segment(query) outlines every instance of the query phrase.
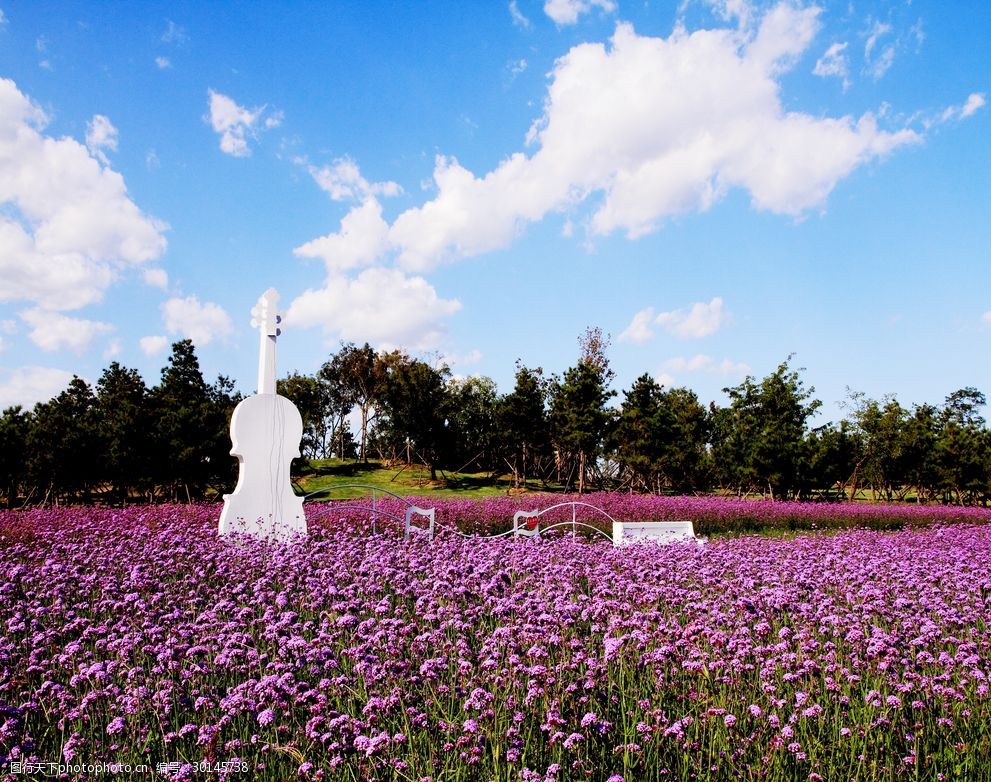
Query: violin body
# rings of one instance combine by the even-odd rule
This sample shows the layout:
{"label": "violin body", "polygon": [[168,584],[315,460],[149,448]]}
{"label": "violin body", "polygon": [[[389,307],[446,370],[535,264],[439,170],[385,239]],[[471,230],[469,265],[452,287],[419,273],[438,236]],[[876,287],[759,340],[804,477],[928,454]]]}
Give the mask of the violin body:
{"label": "violin body", "polygon": [[307,531],[302,498],[293,492],[290,477],[291,460],[299,457],[303,429],[301,416],[291,401],[274,393],[261,393],[246,398],[237,405],[232,416],[230,428],[232,447],[231,453],[239,462],[238,481],[232,493],[224,495],[224,505],[219,524],[219,535],[244,533],[269,539],[287,540],[297,533],[305,535]]}

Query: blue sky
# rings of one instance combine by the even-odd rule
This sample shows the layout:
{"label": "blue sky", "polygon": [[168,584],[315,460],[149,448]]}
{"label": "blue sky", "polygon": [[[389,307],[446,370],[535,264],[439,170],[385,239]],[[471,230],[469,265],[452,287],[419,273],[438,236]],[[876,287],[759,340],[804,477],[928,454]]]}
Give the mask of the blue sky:
{"label": "blue sky", "polygon": [[445,360],[458,375],[483,374],[510,391],[515,360],[560,374],[578,358],[578,336],[590,325],[611,335],[610,357],[620,391],[644,372],[724,404],[723,387],[772,372],[790,353],[825,406],[819,422],[838,417],[847,386],[876,398],[894,392],[903,404],[937,402],[965,384],[990,392],[991,124],[985,100],[991,85],[991,6],[984,2],[765,3],[689,0],[681,3],[563,0],[472,3],[60,3],[0,2],[0,406],[48,399],[76,373],[93,382],[112,359],[139,369],[150,386],[156,382],[173,340],[192,337],[208,379],[228,374],[246,394],[254,391],[258,347],[248,311],[265,288],[277,287],[287,316],[278,352],[279,371],[314,372],[343,338]]}

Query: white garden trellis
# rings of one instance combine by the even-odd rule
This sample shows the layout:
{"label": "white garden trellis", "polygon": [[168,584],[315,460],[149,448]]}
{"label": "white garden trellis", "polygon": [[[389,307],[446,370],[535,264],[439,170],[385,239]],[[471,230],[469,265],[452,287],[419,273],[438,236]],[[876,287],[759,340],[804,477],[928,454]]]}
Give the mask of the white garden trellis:
{"label": "white garden trellis", "polygon": [[[691,521],[621,522],[598,506],[579,501],[570,501],[555,504],[540,510],[519,510],[514,513],[512,529],[491,535],[475,535],[455,529],[447,530],[465,538],[485,540],[505,537],[532,538],[558,530],[570,530],[573,538],[577,538],[579,529],[586,530],[617,545],[638,541],[653,541],[661,543],[696,540]],[[403,526],[404,538],[416,537],[432,540],[438,529],[435,508],[422,508],[399,494],[375,486],[360,484],[343,484],[318,490],[304,496],[304,502],[345,489],[356,489],[371,492],[371,503],[334,504],[307,518],[311,522],[323,516],[347,510],[369,512],[372,520],[372,534],[378,534],[378,518],[383,517]],[[578,519],[578,508],[584,508],[607,519],[612,529],[612,536],[596,526]],[[402,516],[382,507],[379,503],[380,494],[387,496],[407,506]],[[541,517],[563,508],[570,509],[570,520],[557,521],[541,527]],[[426,520],[426,526],[420,526],[414,522],[414,516]]]}
{"label": "white garden trellis", "polygon": [[[325,515],[346,510],[368,511],[372,516],[372,533],[377,535],[377,518],[381,516],[404,525],[404,536],[408,538],[411,534],[433,538],[435,526],[435,508],[426,509],[419,507],[403,496],[379,487],[361,484],[343,484],[317,490],[303,496],[304,503],[318,496],[345,489],[369,490],[371,494],[371,505],[357,504],[353,505],[343,504],[334,504],[307,518],[310,522]],[[406,505],[404,516],[399,516],[378,506],[377,501],[380,494],[386,495]],[[428,526],[424,528],[413,525],[413,516],[418,516],[428,519]]]}

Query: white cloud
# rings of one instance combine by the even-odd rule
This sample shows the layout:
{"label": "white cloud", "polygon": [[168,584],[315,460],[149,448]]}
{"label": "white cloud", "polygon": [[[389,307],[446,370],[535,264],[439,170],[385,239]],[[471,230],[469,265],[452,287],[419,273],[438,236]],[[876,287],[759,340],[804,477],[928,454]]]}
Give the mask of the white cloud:
{"label": "white cloud", "polygon": [[377,199],[370,196],[361,204],[352,208],[342,220],[340,231],[313,240],[294,249],[294,254],[300,257],[319,258],[323,260],[329,273],[370,265],[388,249],[389,226],[382,217],[382,208]]}
{"label": "white cloud", "polygon": [[695,372],[703,370],[710,370],[714,365],[714,361],[710,356],[703,354],[697,354],[691,358],[679,357],[675,357],[667,360],[662,364],[663,369],[675,372]]}
{"label": "white cloud", "polygon": [[768,11],[761,21],[754,38],[746,47],[746,59],[759,67],[761,71],[770,75],[775,75],[787,71],[808,47],[818,30],[818,16],[821,11],[818,7],[799,8],[787,3],[782,2]]}
{"label": "white cloud", "polygon": [[656,315],[653,307],[648,307],[635,314],[630,324],[618,337],[618,342],[633,342],[639,344],[646,342],[654,337],[654,333],[651,327],[655,322]]}
{"label": "white cloud", "polygon": [[169,339],[165,336],[157,335],[155,336],[146,336],[139,339],[139,347],[144,354],[149,357],[154,357],[162,354],[169,348]]}
{"label": "white cloud", "polygon": [[103,361],[109,361],[119,356],[122,351],[122,340],[119,338],[115,338],[110,340],[102,354]]}
{"label": "white cloud", "polygon": [[[13,81],[0,78],[0,302],[24,300],[51,310],[73,310],[99,300],[123,268],[142,265],[159,258],[166,249],[165,224],[145,214],[129,199],[123,177],[100,162],[84,145],[69,137],[53,138],[42,134],[47,121],[45,113],[18,90]],[[94,139],[106,146],[116,134],[108,134],[108,124],[96,123]]]}
{"label": "white cloud", "polygon": [[721,297],[714,297],[709,303],[697,302],[687,308],[655,314],[653,307],[646,308],[635,314],[630,324],[617,338],[621,342],[643,343],[655,337],[651,326],[659,326],[678,337],[685,338],[700,338],[712,335],[729,319],[729,313],[723,312],[723,301]]}
{"label": "white cloud", "polygon": [[632,238],[656,230],[668,216],[706,210],[734,187],[749,191],[754,208],[797,217],[823,206],[836,184],[860,166],[922,138],[911,129],[881,130],[873,113],[835,118],[786,111],[781,104],[779,76],[809,44],[817,26],[817,9],[798,9],[784,3],[765,15],[755,33],[726,29],[687,31],[680,27],[666,39],[637,35],[629,24],[619,24],[609,46],[592,43],[575,46],[554,66],[542,117],[531,128],[527,141],[536,151],[514,153],[480,178],[451,157],[437,156],[434,170],[435,198],[400,214],[390,228],[390,241],[403,268],[422,272],[441,263],[503,248],[550,211],[574,211],[586,203],[593,209],[585,229],[600,236],[622,229]]}
{"label": "white cloud", "polygon": [[[718,17],[727,22],[737,18],[740,29],[745,29],[749,27],[755,10],[751,4],[750,0],[704,0],[705,3],[711,7]],[[688,4],[687,0],[683,0],[678,10],[682,10]]]}
{"label": "white cloud", "polygon": [[396,183],[391,181],[372,183],[368,182],[361,174],[359,167],[355,161],[349,157],[345,156],[335,160],[332,164],[322,167],[308,166],[309,173],[320,188],[329,194],[334,201],[351,200],[366,200],[370,196],[395,196],[402,193],[402,188]]}
{"label": "white cloud", "polygon": [[875,20],[869,33],[865,45],[865,58],[869,60],[878,41],[887,34],[891,33],[893,28],[890,24],[881,22]]}
{"label": "white cloud", "polygon": [[960,112],[960,118],[963,119],[971,116],[986,104],[986,99],[984,93],[972,93],[968,98]]}
{"label": "white cloud", "polygon": [[157,56],[155,59],[155,64],[159,69],[164,70],[171,68],[172,64],[169,58],[164,56]]}
{"label": "white cloud", "polygon": [[444,334],[443,320],[461,309],[460,301],[441,299],[432,286],[420,277],[410,277],[395,269],[372,268],[363,270],[355,279],[335,274],[329,275],[324,288],[308,290],[292,302],[285,321],[289,327],[305,327],[320,326],[326,335],[360,343],[366,341],[384,348],[401,346],[422,350],[437,347]]}
{"label": "white cloud", "polygon": [[35,403],[48,401],[63,391],[73,377],[72,373],[57,369],[34,366],[23,366],[5,373],[0,382],[0,410],[19,404],[26,409],[32,408]]}
{"label": "white cloud", "polygon": [[751,368],[744,362],[738,362],[725,358],[715,366],[713,371],[717,374],[724,375],[734,375],[741,378],[750,374]]}
{"label": "white cloud", "polygon": [[530,20],[521,13],[517,4],[517,0],[511,0],[508,7],[514,25],[527,29],[530,27]]}
{"label": "white cloud", "polygon": [[273,112],[260,122],[267,106],[248,109],[239,105],[229,97],[209,88],[209,121],[214,131],[220,134],[220,150],[235,157],[247,157],[252,153],[248,143],[249,137],[255,138],[260,124],[267,129],[279,126],[283,118],[281,112]]}
{"label": "white cloud", "polygon": [[[9,20],[7,18],[3,10],[0,8],[0,26],[3,26],[7,24]],[[515,0],[513,0],[513,4],[515,4]]]}
{"label": "white cloud", "polygon": [[927,128],[941,124],[950,121],[961,121],[973,115],[986,104],[986,99],[984,93],[971,93],[963,104],[955,106],[948,106],[939,116],[926,119],[923,123]]}
{"label": "white cloud", "polygon": [[687,338],[701,338],[715,333],[730,316],[722,310],[723,301],[721,297],[714,297],[708,304],[701,302],[693,303],[690,308],[659,313],[656,318],[656,323],[678,337]]}
{"label": "white cloud", "polygon": [[667,360],[662,364],[658,379],[662,384],[670,386],[675,382],[675,373],[691,373],[702,372],[714,375],[744,377],[749,374],[750,370],[749,366],[742,362],[736,362],[725,358],[718,362],[708,355],[702,354],[697,354],[691,358],[681,357],[675,357]]}
{"label": "white cloud", "polygon": [[173,297],[161,305],[163,321],[168,332],[172,334],[178,334],[190,339],[199,347],[205,346],[216,339],[226,340],[234,331],[232,322],[225,310],[217,304],[211,302],[201,303],[195,295],[184,297]]}
{"label": "white cloud", "polygon": [[143,273],[143,279],[146,284],[150,286],[162,289],[166,289],[168,285],[168,274],[164,269],[158,268],[148,268]]}
{"label": "white cloud", "polygon": [[188,41],[188,37],[185,28],[179,26],[170,18],[167,22],[167,26],[165,31],[161,37],[161,41],[168,44],[182,45]]}
{"label": "white cloud", "polygon": [[596,7],[607,14],[615,11],[617,7],[614,0],[546,0],[544,6],[544,12],[559,26],[575,24],[581,15],[589,12]]}
{"label": "white cloud", "polygon": [[66,316],[59,313],[37,308],[33,308],[19,313],[21,317],[31,328],[29,338],[40,348],[47,351],[66,349],[70,350],[78,355],[86,351],[98,336],[110,332],[113,328],[110,324]]}
{"label": "white cloud", "polygon": [[895,54],[895,46],[890,44],[879,49],[879,54],[874,54],[880,40],[891,33],[893,28],[890,24],[875,21],[868,35],[864,50],[865,66],[866,72],[878,81],[892,66]]}
{"label": "white cloud", "polygon": [[434,368],[439,369],[446,366],[451,372],[451,377],[459,382],[464,380],[469,376],[456,370],[478,364],[482,358],[482,352],[477,349],[473,349],[464,354],[444,353],[438,354],[434,363]]}
{"label": "white cloud", "polygon": [[844,91],[850,87],[849,75],[849,65],[845,51],[848,46],[847,42],[832,44],[816,62],[813,74],[824,78],[833,77],[841,79]]}
{"label": "white cloud", "polygon": [[875,60],[871,61],[868,65],[868,73],[876,80],[880,80],[891,67],[893,63],[895,54],[895,47],[890,45],[884,48]]}
{"label": "white cloud", "polygon": [[86,146],[90,153],[105,165],[110,165],[104,150],[117,151],[118,147],[118,130],[105,115],[96,114],[87,125],[87,130],[85,138]]}

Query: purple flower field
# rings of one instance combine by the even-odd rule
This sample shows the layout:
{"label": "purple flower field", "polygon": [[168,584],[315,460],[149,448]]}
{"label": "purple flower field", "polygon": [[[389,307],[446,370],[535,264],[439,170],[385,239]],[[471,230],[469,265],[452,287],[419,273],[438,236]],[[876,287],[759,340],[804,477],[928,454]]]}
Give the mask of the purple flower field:
{"label": "purple flower field", "polygon": [[[991,525],[973,524],[986,516],[941,518],[942,509],[912,509],[956,524],[915,527],[896,532],[856,529],[779,539],[749,535],[712,539],[707,545],[614,547],[562,537],[526,541],[464,539],[455,535],[407,542],[392,531],[370,537],[329,513],[312,525],[310,538],[288,547],[217,539],[218,505],[8,512],[0,515],[0,776],[15,762],[62,763],[66,778],[96,778],[71,767],[99,763],[147,764],[146,779],[519,780],[977,780],[990,778],[991,726],[987,681],[991,651]],[[448,503],[437,520],[502,531],[513,513],[486,522],[479,509]],[[617,516],[633,520],[638,498],[619,498]],[[688,504],[672,504],[667,518],[692,518]]]}

